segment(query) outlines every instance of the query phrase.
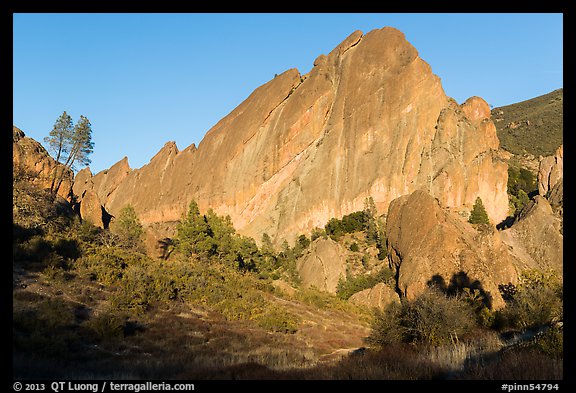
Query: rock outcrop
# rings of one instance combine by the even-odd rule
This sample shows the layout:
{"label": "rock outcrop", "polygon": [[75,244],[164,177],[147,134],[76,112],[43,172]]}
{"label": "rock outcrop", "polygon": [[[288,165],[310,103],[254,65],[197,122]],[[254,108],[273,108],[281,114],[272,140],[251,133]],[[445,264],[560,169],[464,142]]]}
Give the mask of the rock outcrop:
{"label": "rock outcrop", "polygon": [[507,165],[496,157],[498,141],[488,106],[481,98],[473,97],[461,106],[445,95],[440,80],[400,31],[388,27],[365,34],[357,30],[327,55],[319,55],[309,73],[303,76],[295,69],[288,70],[255,90],[246,100],[209,130],[197,149],[194,145],[180,151],[173,142],[168,142],[146,166],[128,172],[105,193],[93,184],[105,209],[113,215],[128,203],[134,207],[144,225],[179,220],[193,198],[203,212],[211,208],[217,213],[230,215],[237,231],[259,240],[266,231],[278,245],[285,239],[292,242],[298,233],[308,233],[316,226],[322,227],[330,219],[362,209],[365,198],[372,195],[379,212],[385,212],[392,200],[422,188],[438,199],[442,206],[469,212],[477,196],[481,197],[492,221],[497,224],[507,216]]}
{"label": "rock outcrop", "polygon": [[378,308],[383,310],[394,303],[400,304],[400,299],[398,295],[394,290],[394,289],[384,283],[377,283],[374,287],[363,290],[354,294],[350,297],[349,301],[354,304]]}
{"label": "rock outcrop", "polygon": [[481,290],[493,308],[500,308],[505,305],[498,289],[498,284],[517,283],[517,269],[507,247],[501,240],[498,232],[492,227],[478,230],[458,215],[443,209],[438,200],[425,191],[417,190],[411,194],[395,199],[389,206],[386,228],[388,239],[388,251],[391,267],[397,271],[397,284],[400,291],[408,300],[412,300],[424,291],[428,285],[437,285],[446,289],[457,286]]}
{"label": "rock outcrop", "polygon": [[28,181],[44,189],[50,189],[55,171],[57,167],[59,172],[64,170],[63,180],[58,191],[58,195],[69,201],[72,194],[73,172],[64,168],[62,164],[58,164],[49,154],[41,144],[33,139],[25,136],[24,132],[13,125],[13,168],[15,176],[22,176],[26,177]]}
{"label": "rock outcrop", "polygon": [[107,170],[102,171],[93,176],[89,168],[85,168],[77,173],[74,179],[73,191],[80,205],[80,214],[82,219],[88,219],[95,225],[103,228],[108,226],[109,221],[111,217],[105,206],[105,201],[111,200],[120,183],[127,177],[131,170],[128,163],[127,157],[124,158]]}
{"label": "rock outcrop", "polygon": [[335,294],[336,292],[339,279],[346,277],[346,265],[345,252],[340,245],[331,239],[319,238],[310,245],[310,249],[308,253],[297,261],[296,268],[304,285],[310,287],[314,287],[320,290]]}
{"label": "rock outcrop", "polygon": [[563,144],[556,151],[554,155],[543,158],[540,162],[537,178],[538,180],[538,187],[539,195],[544,196],[561,180],[563,179]]}
{"label": "rock outcrop", "polygon": [[543,196],[537,195],[522,210],[511,227],[501,232],[502,241],[509,245],[514,256],[518,262],[518,266],[524,269],[555,270],[562,278],[563,268],[563,236],[561,232],[562,224],[561,219],[555,215],[549,202]]}

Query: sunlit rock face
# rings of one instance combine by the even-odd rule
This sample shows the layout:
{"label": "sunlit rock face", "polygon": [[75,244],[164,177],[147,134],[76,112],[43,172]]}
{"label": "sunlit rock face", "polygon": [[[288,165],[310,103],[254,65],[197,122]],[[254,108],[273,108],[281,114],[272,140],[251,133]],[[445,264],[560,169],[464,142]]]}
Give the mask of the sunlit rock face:
{"label": "sunlit rock face", "polygon": [[439,200],[441,206],[466,212],[470,210],[477,196],[481,197],[491,220],[496,224],[507,216],[507,166],[495,157],[498,141],[488,105],[481,98],[473,97],[461,105],[445,95],[440,80],[399,30],[387,27],[364,34],[357,30],[327,55],[319,55],[309,73],[303,76],[295,69],[290,69],[258,88],[241,104],[209,130],[197,148],[193,145],[181,151],[170,141],[143,167],[114,174],[114,180],[107,181],[111,171],[94,180],[94,189],[106,210],[114,217],[124,205],[132,204],[144,225],[179,220],[193,198],[197,201],[202,212],[212,207],[218,214],[229,214],[237,230],[258,240],[267,232],[278,245],[285,239],[292,243],[297,234],[308,233],[316,226],[323,227],[331,217],[340,217],[363,208],[365,199],[371,195],[380,213],[385,213],[391,201],[419,189],[424,189]]}

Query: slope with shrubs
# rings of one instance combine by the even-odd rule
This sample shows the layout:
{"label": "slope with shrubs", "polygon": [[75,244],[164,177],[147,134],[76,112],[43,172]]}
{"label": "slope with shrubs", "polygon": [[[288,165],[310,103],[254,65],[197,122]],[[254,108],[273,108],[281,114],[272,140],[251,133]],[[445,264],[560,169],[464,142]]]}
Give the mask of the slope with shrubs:
{"label": "slope with shrubs", "polygon": [[[533,376],[542,379],[556,379],[562,373],[562,287],[554,276],[535,271],[525,273],[520,284],[500,287],[508,305],[497,313],[485,307],[481,294],[468,287],[457,293],[443,293],[434,287],[414,301],[371,312],[346,302],[351,295],[380,281],[395,286],[395,278],[386,267],[384,224],[368,208],[344,218],[330,220],[324,228],[298,237],[292,248],[286,241],[278,252],[264,236],[260,248],[254,240],[236,234],[229,218],[216,216],[211,210],[202,215],[193,202],[180,223],[169,259],[152,259],[141,252],[142,228],[132,208],[126,207],[108,231],[78,220],[67,204],[15,180],[14,184],[13,303],[13,346],[14,378],[112,378],[116,379],[215,378],[295,378],[299,379],[376,378],[380,379],[510,377],[501,367],[510,367],[511,359],[521,359],[532,364],[546,361]],[[363,268],[340,281],[337,296],[299,287],[294,262],[305,253],[312,240],[320,236],[332,236],[350,251],[351,262]],[[503,356],[489,361],[509,343],[500,336],[524,334],[532,329],[541,333],[521,346],[510,345]],[[272,285],[279,278],[293,287],[294,294],[286,295]],[[367,349],[353,351],[364,344]]]}
{"label": "slope with shrubs", "polygon": [[[210,378],[229,368],[234,369],[246,364],[257,363],[266,368],[309,367],[317,363],[322,356],[338,350],[339,346],[361,345],[360,331],[368,327],[368,322],[354,322],[364,311],[329,295],[312,290],[302,291],[294,298],[286,298],[271,285],[274,278],[283,277],[289,281],[292,276],[291,265],[309,241],[302,241],[277,253],[272,249],[258,248],[254,240],[237,235],[228,217],[218,217],[211,211],[201,215],[194,203],[180,223],[173,251],[168,259],[152,259],[142,252],[142,228],[132,208],[126,207],[108,229],[103,230],[77,218],[69,206],[56,204],[40,190],[15,182],[14,217],[13,354],[15,377],[24,378],[56,377],[175,378],[194,370],[195,376]],[[335,332],[348,325],[339,341],[329,340],[317,333],[325,329]],[[32,220],[29,213],[32,208],[36,209]]]}
{"label": "slope with shrubs", "polygon": [[559,89],[547,94],[517,103],[492,109],[492,117],[497,129],[497,134],[502,148],[516,155],[529,154],[538,157],[539,155],[546,156],[554,154],[555,150],[563,143],[563,89]]}

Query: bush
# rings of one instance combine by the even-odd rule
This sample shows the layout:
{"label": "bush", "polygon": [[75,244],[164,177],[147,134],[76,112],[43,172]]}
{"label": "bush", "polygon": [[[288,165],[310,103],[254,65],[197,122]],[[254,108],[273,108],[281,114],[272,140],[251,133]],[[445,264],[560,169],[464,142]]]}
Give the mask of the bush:
{"label": "bush", "polygon": [[290,334],[295,333],[298,329],[298,325],[299,321],[297,317],[282,309],[278,309],[272,308],[263,314],[255,318],[258,325],[263,328],[270,331]]}
{"label": "bush", "polygon": [[126,248],[138,250],[143,250],[143,245],[142,241],[144,234],[144,230],[134,209],[130,204],[121,209],[117,218],[111,222],[110,228],[119,238],[120,246]]}
{"label": "bush", "polygon": [[534,174],[525,168],[513,166],[508,166],[508,178],[507,189],[509,197],[511,214],[514,215],[520,212],[525,205],[530,201],[529,194],[537,190],[536,178]]}
{"label": "bush", "polygon": [[114,314],[105,313],[93,318],[86,322],[85,325],[95,336],[95,337],[98,342],[111,343],[118,341],[124,337],[124,319]]}
{"label": "bush", "polygon": [[389,282],[395,276],[391,269],[384,268],[377,273],[369,275],[359,275],[355,277],[348,277],[346,280],[340,279],[337,286],[337,295],[340,299],[347,300],[354,294],[361,291],[372,287],[381,282]]}
{"label": "bush", "polygon": [[563,319],[563,288],[558,278],[555,273],[551,271],[547,272],[536,270],[526,270],[521,275],[519,285],[515,286],[511,284],[500,287],[501,291],[505,291],[503,296],[507,301],[507,306],[497,314],[497,322],[500,327],[506,327],[524,329],[536,327],[549,324]]}
{"label": "bush", "polygon": [[405,301],[400,305],[392,305],[386,310],[377,313],[373,321],[372,332],[367,342],[380,347],[386,344],[401,342],[418,342],[436,345],[441,345],[452,342],[470,331],[475,325],[475,315],[468,303],[459,297],[449,297],[438,290],[433,288],[428,288],[424,293],[412,301]]}

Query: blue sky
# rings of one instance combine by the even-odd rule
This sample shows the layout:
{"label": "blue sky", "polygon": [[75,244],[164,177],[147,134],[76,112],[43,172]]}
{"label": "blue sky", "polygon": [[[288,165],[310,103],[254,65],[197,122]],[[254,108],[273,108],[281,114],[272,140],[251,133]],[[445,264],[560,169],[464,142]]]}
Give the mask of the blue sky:
{"label": "blue sky", "polygon": [[68,111],[75,123],[82,114],[91,121],[95,146],[90,167],[93,173],[106,169],[127,155],[131,168],[138,168],[146,164],[167,141],[175,141],[181,150],[193,143],[198,144],[208,130],[237,106],[256,88],[288,69],[297,68],[303,74],[308,72],[317,56],[328,52],[355,30],[368,31],[386,26],[399,28],[441,79],[446,94],[461,102],[473,95],[480,96],[495,107],[533,98],[563,86],[563,14],[350,14],[346,13],[282,14],[31,14],[13,14],[13,124],[41,143],[63,111]]}

